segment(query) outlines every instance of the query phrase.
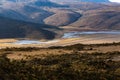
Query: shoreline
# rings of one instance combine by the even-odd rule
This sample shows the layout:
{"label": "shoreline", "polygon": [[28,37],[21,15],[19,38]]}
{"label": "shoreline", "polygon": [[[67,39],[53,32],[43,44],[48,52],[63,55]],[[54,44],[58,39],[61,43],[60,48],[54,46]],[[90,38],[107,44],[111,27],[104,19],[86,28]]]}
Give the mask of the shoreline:
{"label": "shoreline", "polygon": [[[0,39],[0,48],[13,47],[43,47],[58,46],[64,46],[78,44],[100,44],[107,43],[111,43],[116,42],[114,43],[120,42],[120,32],[118,31],[112,31],[114,32],[108,31],[110,32],[106,31],[106,34],[105,31],[95,31],[97,32],[91,31],[92,32],[88,31],[84,31],[80,32],[76,31],[76,33],[71,34],[72,32],[69,32],[70,34],[66,33],[63,34],[68,34],[66,38],[63,38],[63,37],[59,39],[49,40],[37,40],[35,39],[31,40],[33,39],[21,38],[14,38],[4,39]],[[102,33],[98,34],[96,34],[100,32],[104,32],[105,33],[100,34]],[[73,36],[78,36],[76,37]],[[69,37],[70,35],[70,39]]]}
{"label": "shoreline", "polygon": [[7,43],[3,42],[5,43],[0,43],[0,48],[5,48],[10,47],[8,48],[15,47],[19,48],[22,47],[37,47],[44,48],[45,46],[45,48],[53,46],[64,46],[78,44],[99,44],[112,43],[116,43],[120,42],[120,37],[119,39],[117,38],[118,39],[113,38],[109,40],[109,38],[103,39],[91,38],[87,38],[84,37],[80,38],[73,38],[65,39],[61,39],[55,42],[51,42],[39,44],[19,44]]}

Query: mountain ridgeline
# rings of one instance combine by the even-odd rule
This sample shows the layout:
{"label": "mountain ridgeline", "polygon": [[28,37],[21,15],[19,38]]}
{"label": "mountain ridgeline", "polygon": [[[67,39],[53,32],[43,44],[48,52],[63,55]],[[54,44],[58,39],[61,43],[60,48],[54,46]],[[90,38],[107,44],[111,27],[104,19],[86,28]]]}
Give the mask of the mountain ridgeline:
{"label": "mountain ridgeline", "polygon": [[50,1],[59,2],[57,3],[62,2],[109,2],[109,0],[52,0]]}
{"label": "mountain ridgeline", "polygon": [[79,1],[91,2],[109,2],[109,0],[81,0]]}

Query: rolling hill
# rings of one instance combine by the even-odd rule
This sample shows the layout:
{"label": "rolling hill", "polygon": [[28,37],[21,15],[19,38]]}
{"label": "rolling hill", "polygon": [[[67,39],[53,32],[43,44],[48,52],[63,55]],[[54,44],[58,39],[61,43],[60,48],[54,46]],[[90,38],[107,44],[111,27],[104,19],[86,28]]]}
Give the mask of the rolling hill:
{"label": "rolling hill", "polygon": [[88,29],[97,30],[120,30],[120,12],[114,9],[115,10],[111,10],[107,9],[109,10],[100,10],[102,11],[98,10],[89,11],[84,14],[83,15],[80,19],[75,22],[71,24],[70,25],[70,26],[75,27]]}
{"label": "rolling hill", "polygon": [[59,29],[55,27],[47,25],[41,24],[37,24],[28,22],[20,21],[16,20],[3,17],[0,17],[0,38],[22,38],[37,39],[54,39],[57,34],[53,31],[58,31]]}
{"label": "rolling hill", "polygon": [[[48,0],[29,0],[31,1],[25,0],[19,0],[17,3],[16,0],[5,0],[4,2],[0,2],[1,3],[0,8],[0,15],[6,17],[18,20],[21,20],[31,22],[44,24],[44,19],[54,14],[54,13],[49,11],[49,8],[57,8],[61,7],[62,8],[67,7],[67,5],[62,5],[52,2]],[[45,9],[48,8],[47,10]]]}
{"label": "rolling hill", "polygon": [[78,17],[82,16],[78,13],[73,12],[69,11],[65,11],[64,9],[64,12],[55,13],[55,14],[49,17],[44,20],[45,23],[48,24],[56,26],[62,26],[67,25],[71,23],[72,23],[78,19],[80,18]]}

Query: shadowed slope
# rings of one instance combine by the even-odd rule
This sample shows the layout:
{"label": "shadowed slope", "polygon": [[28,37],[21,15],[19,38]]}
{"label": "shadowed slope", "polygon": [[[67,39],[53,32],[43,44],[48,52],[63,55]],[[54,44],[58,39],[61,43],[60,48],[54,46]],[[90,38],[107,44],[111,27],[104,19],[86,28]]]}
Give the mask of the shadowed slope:
{"label": "shadowed slope", "polygon": [[41,39],[51,39],[55,38],[56,33],[55,35],[54,31],[60,30],[58,28],[47,25],[31,23],[27,22],[21,21],[10,19],[4,17],[0,17],[0,38],[26,38]]}

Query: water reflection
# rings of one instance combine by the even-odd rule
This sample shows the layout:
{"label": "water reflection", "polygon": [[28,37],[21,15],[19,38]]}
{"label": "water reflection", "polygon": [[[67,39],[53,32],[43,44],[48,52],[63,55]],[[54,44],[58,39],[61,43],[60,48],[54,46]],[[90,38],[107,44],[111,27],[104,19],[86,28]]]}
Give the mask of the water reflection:
{"label": "water reflection", "polygon": [[120,35],[120,31],[88,31],[86,32],[73,32],[65,33],[62,38],[71,38],[80,37],[80,35],[87,35],[100,34],[109,34],[114,35],[112,34],[116,35]]}

